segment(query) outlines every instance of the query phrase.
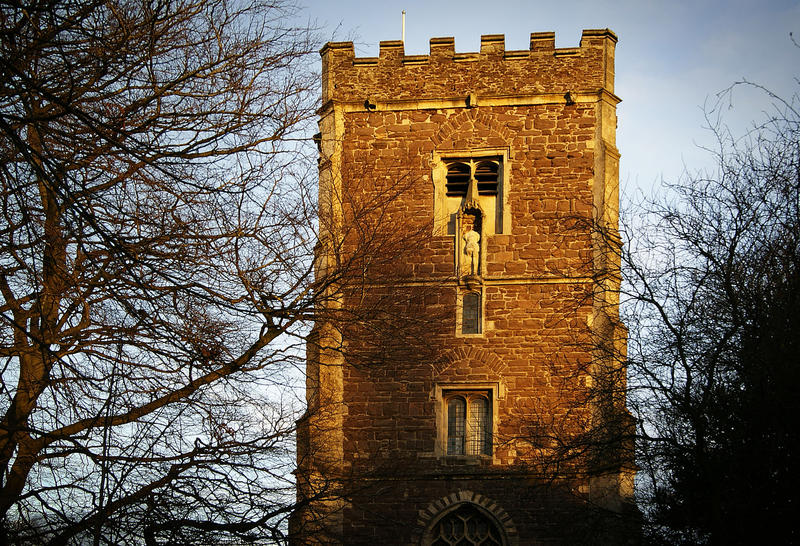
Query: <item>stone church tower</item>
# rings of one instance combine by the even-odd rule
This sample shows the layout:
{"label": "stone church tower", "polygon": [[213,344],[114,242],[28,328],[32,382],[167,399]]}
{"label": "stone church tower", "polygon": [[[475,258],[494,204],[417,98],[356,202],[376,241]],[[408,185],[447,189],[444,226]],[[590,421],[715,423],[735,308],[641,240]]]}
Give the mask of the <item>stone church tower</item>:
{"label": "stone church tower", "polygon": [[[625,409],[624,328],[618,321],[618,153],[615,142],[617,97],[614,93],[615,33],[607,30],[584,30],[579,47],[555,49],[554,33],[532,33],[529,50],[506,51],[503,35],[484,35],[478,53],[456,53],[453,38],[432,38],[429,55],[405,55],[402,41],[381,42],[378,58],[356,58],[352,42],[329,43],[322,49],[322,105],[320,111],[320,240],[317,270],[320,279],[345,262],[364,265],[359,295],[330,284],[308,348],[308,414],[298,425],[298,497],[304,506],[292,518],[298,543],[440,545],[614,544],[631,542],[626,528],[632,493],[633,472],[629,417]],[[336,320],[368,299],[389,302],[389,311],[409,323],[426,322],[409,343],[364,334],[366,321],[345,327]],[[359,222],[400,239],[395,248],[387,243],[355,260],[365,229],[351,229]],[[386,270],[403,275],[387,284]],[[366,266],[374,257],[382,266]]]}

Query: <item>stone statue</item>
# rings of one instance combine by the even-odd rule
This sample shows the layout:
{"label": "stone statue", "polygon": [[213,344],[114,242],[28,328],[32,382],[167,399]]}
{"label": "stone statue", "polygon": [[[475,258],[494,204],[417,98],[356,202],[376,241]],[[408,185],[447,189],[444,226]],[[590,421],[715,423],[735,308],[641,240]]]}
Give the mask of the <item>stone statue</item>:
{"label": "stone statue", "polygon": [[478,275],[480,255],[480,233],[475,230],[476,217],[472,215],[464,215],[462,231],[463,231],[464,251],[467,257],[466,265],[469,272],[468,274],[473,276]]}

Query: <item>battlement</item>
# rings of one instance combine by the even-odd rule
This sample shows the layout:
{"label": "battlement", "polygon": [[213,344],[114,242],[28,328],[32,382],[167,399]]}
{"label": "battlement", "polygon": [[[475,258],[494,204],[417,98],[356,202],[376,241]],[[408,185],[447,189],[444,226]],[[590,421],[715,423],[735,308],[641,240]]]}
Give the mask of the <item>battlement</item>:
{"label": "battlement", "polygon": [[436,37],[430,39],[430,55],[404,55],[404,44],[401,40],[381,41],[379,45],[379,57],[355,57],[353,42],[329,42],[319,51],[323,57],[328,53],[335,51],[337,55],[352,59],[355,64],[364,65],[375,65],[382,61],[399,61],[405,64],[410,63],[428,62],[432,59],[471,60],[479,60],[485,56],[500,55],[507,59],[525,58],[532,54],[551,53],[556,56],[579,55],[584,48],[604,47],[606,39],[616,44],[618,36],[609,29],[588,29],[583,31],[579,48],[555,48],[555,32],[544,32],[530,33],[530,50],[517,50],[505,51],[505,34],[482,35],[480,52],[456,53],[454,37]]}
{"label": "battlement", "polygon": [[379,100],[441,98],[472,93],[483,95],[508,95],[509,89],[518,94],[557,93],[604,89],[613,93],[614,48],[618,37],[609,29],[583,30],[579,47],[556,48],[554,32],[531,33],[529,50],[506,50],[504,34],[481,35],[480,52],[456,53],[454,37],[431,38],[429,55],[406,55],[402,40],[380,41],[378,57],[356,57],[353,42],[331,42],[322,47],[323,75],[323,100],[362,101],[366,95]]}

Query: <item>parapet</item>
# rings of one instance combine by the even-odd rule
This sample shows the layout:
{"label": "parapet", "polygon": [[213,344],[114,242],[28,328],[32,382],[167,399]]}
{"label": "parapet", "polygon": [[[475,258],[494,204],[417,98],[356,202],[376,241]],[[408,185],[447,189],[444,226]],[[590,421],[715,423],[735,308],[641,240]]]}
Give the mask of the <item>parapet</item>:
{"label": "parapet", "polygon": [[505,50],[505,36],[501,34],[482,35],[480,52],[457,53],[453,36],[431,38],[429,55],[405,55],[403,41],[380,41],[378,57],[356,57],[353,42],[331,42],[322,47],[323,77],[323,103],[333,99],[347,101],[369,96],[379,100],[436,98],[473,93],[484,95],[508,94],[509,88],[520,94],[604,89],[613,94],[613,78],[614,52],[617,36],[609,29],[583,30],[579,47],[556,49],[554,32],[531,33],[529,50]]}

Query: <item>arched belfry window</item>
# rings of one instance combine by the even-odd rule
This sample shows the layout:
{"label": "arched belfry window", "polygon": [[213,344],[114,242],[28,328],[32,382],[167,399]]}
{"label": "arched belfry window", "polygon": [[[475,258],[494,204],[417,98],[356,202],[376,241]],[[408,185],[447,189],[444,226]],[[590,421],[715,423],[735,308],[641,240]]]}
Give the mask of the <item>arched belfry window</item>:
{"label": "arched belfry window", "polygon": [[496,196],[498,192],[498,187],[500,175],[500,159],[491,159],[482,159],[453,160],[447,162],[446,187],[446,196],[451,197],[463,197],[467,195],[470,184],[474,181],[478,195],[483,196]]}
{"label": "arched belfry window", "polygon": [[499,166],[499,161],[493,160],[480,161],[475,167],[475,177],[477,184],[478,194],[482,196],[496,196],[498,192]]}
{"label": "arched belfry window", "polygon": [[510,211],[506,210],[508,186],[508,166],[507,151],[500,149],[478,151],[465,151],[463,155],[457,152],[448,152],[448,158],[434,153],[435,166],[433,173],[435,191],[434,207],[435,219],[434,227],[441,233],[455,234],[455,216],[466,205],[476,204],[483,212],[485,217],[484,233],[488,235],[507,233],[510,226]]}
{"label": "arched belfry window", "polygon": [[432,546],[503,546],[502,534],[496,522],[489,516],[471,503],[462,503],[455,509],[448,512],[436,522],[431,530],[430,537]]}
{"label": "arched belfry window", "polygon": [[492,455],[492,435],[491,431],[492,419],[491,404],[487,392],[483,391],[448,392],[445,399],[447,410],[447,455]]}
{"label": "arched belfry window", "polygon": [[447,168],[446,185],[446,195],[449,197],[462,197],[466,196],[471,177],[471,167],[469,163],[460,162],[456,161],[448,164]]}

